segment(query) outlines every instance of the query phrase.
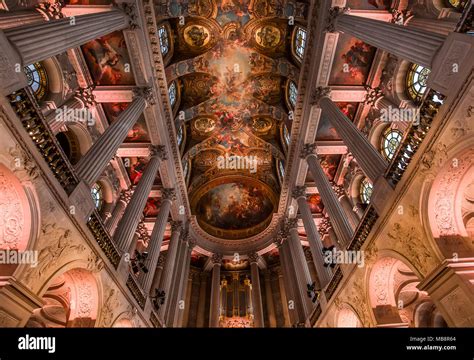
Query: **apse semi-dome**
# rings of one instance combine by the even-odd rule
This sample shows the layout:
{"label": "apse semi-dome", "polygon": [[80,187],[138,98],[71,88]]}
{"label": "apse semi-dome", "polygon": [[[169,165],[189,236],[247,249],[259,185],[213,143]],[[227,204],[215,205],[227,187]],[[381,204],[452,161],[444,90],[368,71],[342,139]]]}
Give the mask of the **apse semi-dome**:
{"label": "apse semi-dome", "polygon": [[191,196],[191,206],[193,215],[196,215],[199,224],[208,234],[225,239],[242,239],[250,237],[262,231],[268,226],[277,207],[278,197],[271,187],[255,178],[242,176],[226,176],[217,178],[196,189]]}

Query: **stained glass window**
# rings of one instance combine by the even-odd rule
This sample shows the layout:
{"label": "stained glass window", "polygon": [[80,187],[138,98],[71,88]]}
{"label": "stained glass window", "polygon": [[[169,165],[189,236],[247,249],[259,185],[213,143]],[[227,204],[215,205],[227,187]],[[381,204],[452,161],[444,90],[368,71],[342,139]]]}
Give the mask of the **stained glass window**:
{"label": "stained glass window", "polygon": [[371,182],[366,178],[364,178],[361,183],[360,188],[360,195],[361,199],[364,204],[369,204],[373,189],[373,186]]}
{"label": "stained glass window", "polygon": [[400,131],[392,129],[389,128],[387,131],[385,131],[382,137],[382,141],[381,146],[383,155],[390,161],[393,157],[397,149],[401,142],[402,138],[402,134]]}
{"label": "stained glass window", "polygon": [[420,102],[421,98],[426,91],[427,81],[430,71],[429,69],[417,64],[412,64],[407,74],[407,91],[410,98],[416,102]]}
{"label": "stained glass window", "polygon": [[101,210],[103,203],[103,194],[102,187],[100,184],[96,183],[92,188],[91,190],[91,194],[95,205],[95,208],[99,211]]}
{"label": "stained glass window", "polygon": [[28,85],[32,90],[36,96],[37,100],[41,100],[46,94],[47,89],[48,85],[48,81],[45,69],[40,63],[36,63],[28,65],[24,69],[26,74]]}
{"label": "stained glass window", "polygon": [[279,170],[281,179],[283,180],[283,179],[285,175],[285,171],[284,166],[285,166],[283,162],[284,161],[279,161]]}
{"label": "stained glass window", "polygon": [[283,127],[283,135],[286,145],[288,146],[290,142],[290,135],[288,130],[285,124]]}
{"label": "stained glass window", "polygon": [[307,33],[305,32],[307,31],[302,28],[298,27],[296,31],[295,42],[294,46],[296,55],[300,61],[303,59],[306,43]]}
{"label": "stained glass window", "polygon": [[448,4],[455,8],[460,8],[461,6],[461,0],[448,0]]}
{"label": "stained glass window", "polygon": [[172,82],[169,88],[169,98],[171,106],[173,107],[176,101],[176,83],[174,82]]}
{"label": "stained glass window", "polygon": [[168,33],[165,27],[166,26],[161,26],[160,28],[159,26],[158,32],[160,43],[160,49],[163,56],[164,56],[168,53],[169,49],[169,44]]}
{"label": "stained glass window", "polygon": [[177,140],[178,146],[180,146],[183,140],[183,126],[180,126],[177,130]]}
{"label": "stained glass window", "polygon": [[297,88],[295,83],[294,82],[290,82],[289,85],[289,101],[294,108],[296,106],[297,94]]}

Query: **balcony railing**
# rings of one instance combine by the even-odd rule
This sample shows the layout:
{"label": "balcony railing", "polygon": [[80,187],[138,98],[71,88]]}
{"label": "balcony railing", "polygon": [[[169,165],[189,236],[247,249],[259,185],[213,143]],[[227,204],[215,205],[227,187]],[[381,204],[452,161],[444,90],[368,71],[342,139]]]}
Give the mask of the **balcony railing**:
{"label": "balcony railing", "polygon": [[160,323],[156,314],[154,311],[152,311],[150,317],[150,321],[155,328],[161,328]]}
{"label": "balcony railing", "polygon": [[342,270],[341,269],[338,265],[330,281],[325,290],[325,296],[328,302],[330,300],[332,296],[335,292],[338,286],[342,280],[343,276]]}
{"label": "balcony railing", "polygon": [[126,284],[128,288],[137,302],[141,308],[142,309],[144,309],[146,300],[146,298],[141,287],[138,283],[137,280],[134,275],[130,274],[129,275]]}
{"label": "balcony railing", "polygon": [[28,88],[24,88],[12,93],[8,96],[11,106],[21,121],[24,128],[56,178],[68,195],[71,194],[79,182],[74,172],[73,167],[67,158],[53,133],[50,130],[32,91]]}
{"label": "balcony railing", "polygon": [[354,236],[350,244],[348,245],[347,250],[351,250],[356,251],[360,250],[362,246],[365,242],[373,226],[379,217],[373,206],[369,205],[364,214],[354,234]]}
{"label": "balcony railing", "polygon": [[395,187],[402,177],[413,157],[416,153],[430,128],[433,120],[443,102],[444,96],[437,92],[429,89],[419,109],[419,124],[416,125],[412,123],[405,136],[389,166],[386,173],[386,177],[393,187]]}
{"label": "balcony railing", "polygon": [[114,267],[117,268],[119,264],[121,258],[120,254],[112,240],[102,221],[95,210],[90,217],[87,225],[97,242],[99,246]]}

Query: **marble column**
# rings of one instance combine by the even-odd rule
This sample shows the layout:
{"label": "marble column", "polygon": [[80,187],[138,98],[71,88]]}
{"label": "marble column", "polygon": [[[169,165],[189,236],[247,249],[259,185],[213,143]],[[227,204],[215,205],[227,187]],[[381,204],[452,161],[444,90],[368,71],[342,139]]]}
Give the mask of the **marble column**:
{"label": "marble column", "polygon": [[247,316],[252,315],[253,317],[253,306],[251,288],[251,281],[246,274],[246,277],[243,282],[244,284],[245,294],[246,310],[246,314]]}
{"label": "marble column", "polygon": [[164,146],[153,146],[150,155],[150,159],[140,180],[134,191],[129,204],[126,209],[122,218],[118,225],[114,238],[116,245],[124,252],[129,252],[132,244],[133,234],[140,220],[143,216],[143,210],[145,206],[158,171],[161,160],[165,158]]}
{"label": "marble column", "polygon": [[302,318],[304,315],[297,289],[298,285],[296,279],[295,272],[295,268],[293,265],[291,257],[289,244],[283,231],[276,237],[281,239],[276,241],[281,241],[279,248],[280,258],[282,266],[282,271],[284,283],[284,287],[286,298],[286,303],[283,304],[288,311],[288,316],[289,326],[291,326],[299,321],[300,313]]}
{"label": "marble column", "polygon": [[160,284],[161,282],[161,278],[166,259],[166,255],[164,253],[160,253],[157,263],[157,265],[154,271],[150,267],[150,271],[155,273],[154,274],[153,280],[150,292],[153,296],[155,293],[155,289],[161,290]]}
{"label": "marble column", "polygon": [[358,216],[356,214],[353,210],[352,204],[351,203],[347,196],[343,187],[344,186],[338,185],[333,185],[332,187],[347,218],[353,230],[358,226],[359,220]]}
{"label": "marble column", "polygon": [[455,31],[456,26],[458,21],[449,21],[442,19],[435,19],[423,18],[415,16],[411,16],[405,23],[406,26],[415,27],[427,31],[440,34],[446,36],[451,32]]}
{"label": "marble column", "polygon": [[262,302],[261,289],[258,264],[259,255],[256,253],[250,253],[248,256],[250,264],[251,278],[252,288],[251,292],[252,296],[253,311],[254,319],[254,327],[260,328],[264,327],[263,307]]}
{"label": "marble column", "polygon": [[409,27],[363,17],[345,14],[338,8],[331,8],[329,18],[328,30],[342,32],[353,36],[371,45],[388,52],[408,61],[430,68],[431,68],[435,55],[442,45],[447,36],[428,31],[415,27]]}
{"label": "marble column", "polygon": [[115,155],[119,147],[125,139],[129,131],[137,121],[144,110],[148,102],[153,104],[151,89],[141,89],[141,95],[137,91],[137,95],[132,102],[105,131],[80,160],[76,166],[77,175],[90,185],[93,185],[98,179],[110,161]]}
{"label": "marble column", "polygon": [[68,99],[60,108],[50,111],[45,117],[48,124],[51,130],[55,135],[60,132],[68,130],[66,126],[68,122],[81,122],[88,126],[92,125],[93,119],[92,114],[88,109],[96,104],[92,91],[92,87],[82,88],[77,90],[75,94]]}
{"label": "marble column", "polygon": [[[193,278],[197,275],[197,273],[193,271],[188,271],[188,275],[187,280],[185,283],[185,289],[184,293],[185,305],[184,313],[179,325],[181,327],[188,327],[190,310],[191,309],[192,293]],[[189,264],[190,266],[190,261]]]}
{"label": "marble column", "polygon": [[295,277],[296,277],[297,295],[300,299],[302,307],[303,314],[300,314],[299,321],[301,323],[305,322],[312,311],[312,303],[307,293],[308,289],[308,285],[314,283],[310,276],[310,275],[301,243],[297,228],[297,219],[288,219],[285,225],[286,231],[286,236],[290,251],[291,257],[293,261]]}
{"label": "marble column", "polygon": [[200,275],[200,280],[199,297],[197,315],[196,323],[196,327],[201,328],[205,327],[204,326],[204,320],[205,322],[204,316],[206,309],[206,303],[207,295],[206,297],[207,289],[207,282],[209,275],[207,272],[202,272]]}
{"label": "marble column", "polygon": [[213,268],[212,271],[211,298],[210,301],[210,312],[209,327],[219,327],[220,293],[220,273],[221,267],[222,255],[216,253],[212,255]]}
{"label": "marble column", "polygon": [[[168,220],[172,203],[176,198],[175,190],[171,188],[166,188],[162,190],[161,203],[160,209],[153,228],[150,239],[150,243],[148,250],[149,268],[152,269],[156,268],[160,254],[160,250],[163,242],[163,238]],[[142,287],[147,295],[150,291],[153,279],[153,273],[150,272],[143,275],[141,279]]]}
{"label": "marble column", "polygon": [[[315,264],[317,270],[318,278],[322,287],[323,287],[330,281],[331,275],[327,268],[324,265],[323,253],[322,252],[323,246],[310,209],[306,199],[306,188],[303,186],[297,186],[293,191],[292,195],[297,201],[299,210],[302,218],[310,248]],[[317,185],[326,209],[327,206],[316,179],[315,180]],[[314,282],[314,279],[308,283]]]}
{"label": "marble column", "polygon": [[171,301],[171,283],[174,269],[177,258],[181,234],[183,230],[183,223],[180,221],[171,221],[171,236],[168,248],[165,265],[161,277],[161,283],[160,287],[165,293],[165,301],[164,305],[160,307],[159,314],[160,318],[166,320],[167,310]]}
{"label": "marble column", "polygon": [[[190,241],[189,235],[187,230],[184,230],[181,235],[180,243],[178,249],[175,265],[173,271],[170,294],[171,295],[167,313],[167,323],[169,327],[178,327],[179,314],[183,312],[185,308],[185,304],[182,297],[182,288],[184,279],[189,275],[186,274],[188,255],[188,250],[192,249],[189,245]],[[190,250],[189,252],[189,261],[190,259]]]}
{"label": "marble column", "polygon": [[[318,87],[312,96],[315,102],[321,109],[325,116],[335,128],[337,132],[341,137],[344,143],[355,158],[366,176],[374,183],[380,177],[384,175],[388,165],[386,161],[375,147],[371,144],[367,138],[357,127],[338,107],[329,97],[330,93],[330,89]],[[314,144],[304,145],[304,155],[308,156],[314,148]]]}
{"label": "marble column", "polygon": [[[320,289],[321,287],[319,279],[317,273],[316,267],[312,256],[311,249],[307,247],[303,249],[308,267],[310,274],[311,278],[315,281],[316,288]],[[319,236],[319,231],[318,234]]]}
{"label": "marble column", "polygon": [[112,237],[114,233],[118,224],[121,219],[126,208],[131,199],[132,195],[132,189],[124,189],[121,193],[119,198],[116,203],[111,215],[105,224],[105,228]]}
{"label": "marble column", "polygon": [[30,25],[34,23],[42,22],[46,20],[44,16],[40,12],[35,9],[24,9],[26,10],[10,11],[0,12],[0,29],[3,30],[7,29],[21,26]]}
{"label": "marble column", "polygon": [[178,310],[175,314],[173,326],[176,327],[183,327],[183,320],[186,312],[189,311],[190,304],[190,300],[187,293],[188,287],[188,283],[191,284],[192,282],[192,278],[189,280],[191,257],[192,251],[195,245],[195,240],[188,237],[188,241],[184,245],[184,261],[183,265],[181,269],[181,273],[178,290],[178,294],[177,298],[179,306]]}
{"label": "marble column", "polygon": [[288,305],[288,301],[285,284],[282,266],[282,263],[279,268],[277,270],[279,287],[282,306],[282,310],[284,318],[284,326],[286,327],[290,327],[291,325],[290,317],[289,312]]}
{"label": "marble column", "polygon": [[269,326],[273,328],[276,327],[276,319],[275,308],[273,299],[273,295],[271,285],[271,272],[268,270],[264,272],[265,291],[266,297],[266,304],[267,312],[268,316]]}
{"label": "marble column", "polygon": [[75,17],[58,19],[51,21],[35,23],[8,29],[4,31],[5,35],[17,51],[21,59],[22,67],[46,59],[64,52],[68,50],[82,45],[91,40],[99,38],[115,31],[124,29],[129,26],[130,18],[125,12],[116,8],[110,11],[83,15]]}

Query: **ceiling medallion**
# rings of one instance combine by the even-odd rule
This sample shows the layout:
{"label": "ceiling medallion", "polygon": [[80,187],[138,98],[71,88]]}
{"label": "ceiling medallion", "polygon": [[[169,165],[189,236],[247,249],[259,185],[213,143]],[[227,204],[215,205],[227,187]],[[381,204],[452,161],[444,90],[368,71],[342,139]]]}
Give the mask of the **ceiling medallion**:
{"label": "ceiling medallion", "polygon": [[256,30],[255,35],[255,39],[258,45],[267,48],[273,48],[277,46],[280,42],[281,38],[281,34],[280,30],[276,27],[271,25],[264,25]]}
{"label": "ceiling medallion", "polygon": [[215,129],[216,125],[216,123],[214,119],[207,117],[203,117],[196,119],[194,122],[194,126],[197,131],[201,134],[203,135],[207,134],[211,132]]}
{"label": "ceiling medallion", "polygon": [[193,24],[186,27],[183,32],[183,36],[185,41],[188,45],[192,47],[197,48],[203,47],[207,45],[211,37],[208,29],[201,25]]}
{"label": "ceiling medallion", "polygon": [[260,134],[262,134],[268,132],[271,128],[273,124],[273,123],[270,119],[263,117],[257,117],[252,119],[252,127],[254,131]]}

